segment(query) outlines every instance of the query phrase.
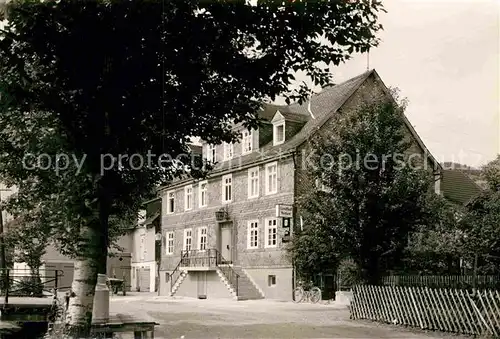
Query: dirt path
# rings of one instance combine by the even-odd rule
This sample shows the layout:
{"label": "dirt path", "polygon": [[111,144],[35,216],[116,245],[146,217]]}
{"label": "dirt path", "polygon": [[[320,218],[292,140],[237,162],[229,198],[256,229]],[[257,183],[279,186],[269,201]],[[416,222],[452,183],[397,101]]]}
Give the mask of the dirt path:
{"label": "dirt path", "polygon": [[365,322],[350,321],[347,309],[329,305],[296,304],[287,302],[276,302],[267,300],[247,301],[220,300],[174,299],[147,295],[112,298],[111,312],[133,314],[137,317],[156,321],[160,324],[155,331],[155,338],[181,338],[185,339],[206,338],[390,338],[421,339],[442,338],[446,336],[434,334],[428,334]]}

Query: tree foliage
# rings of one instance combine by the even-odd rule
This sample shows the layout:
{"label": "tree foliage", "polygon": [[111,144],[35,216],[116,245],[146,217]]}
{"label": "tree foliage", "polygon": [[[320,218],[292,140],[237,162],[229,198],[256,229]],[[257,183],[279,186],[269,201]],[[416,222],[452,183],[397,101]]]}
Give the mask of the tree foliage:
{"label": "tree foliage", "polygon": [[466,205],[466,213],[461,223],[462,228],[466,236],[464,243],[464,253],[470,258],[478,254],[480,269],[486,273],[498,273],[500,264],[500,164],[500,157],[498,157],[483,167],[482,172],[487,184],[488,189],[485,190]]}
{"label": "tree foliage", "polygon": [[500,191],[500,155],[498,155],[496,159],[490,162],[484,166],[481,170],[481,176],[486,182],[489,190],[494,191]]}
{"label": "tree foliage", "polygon": [[[255,113],[261,102],[284,94],[291,100],[303,100],[309,92],[302,85],[296,93],[287,91],[294,78],[291,71],[303,70],[317,86],[329,83],[330,76],[324,64],[338,64],[348,59],[353,52],[364,52],[377,44],[376,33],[382,28],[377,21],[377,13],[384,9],[379,2],[311,1],[281,2],[262,0],[251,6],[245,1],[109,1],[12,1],[7,7],[8,23],[0,33],[0,87],[2,91],[0,117],[0,175],[6,183],[18,185],[19,193],[10,201],[9,209],[15,216],[30,210],[29,218],[41,220],[48,229],[56,229],[61,247],[87,263],[91,270],[90,284],[95,284],[95,272],[104,272],[110,232],[116,229],[113,219],[133,220],[140,204],[151,195],[157,185],[179,175],[179,170],[168,157],[159,157],[166,153],[171,157],[188,154],[185,164],[193,176],[203,175],[200,166],[189,161],[188,136],[197,136],[212,143],[235,140],[237,136],[231,129],[231,123],[240,123],[249,128],[259,124]],[[44,168],[37,166],[35,157],[46,153]],[[118,164],[119,156],[126,156],[125,161]],[[328,43],[320,43],[320,36]],[[91,321],[87,311],[86,322]]]}
{"label": "tree foliage", "polygon": [[351,258],[361,270],[365,281],[376,283],[383,272],[388,268],[395,266],[401,258],[408,241],[408,235],[418,227],[433,221],[432,212],[427,209],[432,192],[431,188],[432,176],[416,158],[411,158],[409,132],[403,122],[403,107],[384,97],[375,99],[360,106],[355,113],[346,115],[337,122],[329,134],[324,133],[313,142],[315,153],[315,167],[312,174],[328,189],[315,189],[301,197],[300,208],[304,213],[308,227],[319,227],[329,238],[341,258]]}
{"label": "tree foliage", "polygon": [[45,228],[37,221],[26,222],[23,217],[21,217],[14,221],[15,227],[8,232],[6,239],[7,246],[13,250],[14,254],[14,261],[20,263],[26,263],[31,270],[36,273],[43,264],[42,258],[46,251],[50,234],[47,233]]}
{"label": "tree foliage", "polygon": [[[218,142],[236,137],[229,127],[229,120],[254,126],[258,123],[253,114],[261,101],[286,92],[292,78],[288,70],[305,70],[317,84],[328,84],[330,74],[317,66],[318,61],[337,64],[346,60],[352,51],[364,51],[377,43],[374,35],[380,28],[376,21],[376,12],[382,9],[380,3],[296,2],[284,5],[271,1],[260,1],[258,6],[249,6],[243,1],[172,1],[165,7],[162,2],[112,1],[79,2],[75,1],[53,2],[16,2],[9,8],[9,25],[3,30],[1,43],[2,99],[2,164],[0,171],[7,182],[20,184],[16,210],[34,210],[50,219],[50,224],[78,225],[97,218],[100,210],[105,216],[130,214],[158,183],[171,179],[174,174],[170,163],[158,164],[158,156],[166,152],[173,157],[187,153],[187,136],[196,135],[210,142]],[[151,163],[136,169],[140,164],[127,161],[102,173],[102,155],[141,155],[144,160],[148,152],[153,154]],[[23,157],[27,154],[48,154],[53,162],[49,170],[23,168]],[[62,173],[56,173],[56,156],[63,153],[85,162],[79,173],[73,160]],[[315,39],[320,35],[325,36],[332,45],[318,44]],[[304,98],[303,94],[288,94],[291,99]],[[59,158],[60,167],[65,159]]]}
{"label": "tree foliage", "polygon": [[414,232],[410,233],[410,239],[408,245],[405,250],[404,259],[401,266],[397,268],[397,273],[425,274],[434,275],[444,274],[451,275],[460,274],[460,261],[464,255],[464,249],[465,233],[459,224],[463,218],[465,212],[463,207],[454,204],[448,201],[444,197],[437,195],[428,197],[426,210],[429,212],[429,221],[424,225],[419,225]]}
{"label": "tree foliage", "polygon": [[294,266],[303,280],[308,281],[312,280],[316,275],[330,271],[335,270],[338,263],[339,254],[336,251],[333,241],[332,236],[327,232],[327,228],[322,225],[313,224],[301,232],[296,232],[289,247],[289,254]]}

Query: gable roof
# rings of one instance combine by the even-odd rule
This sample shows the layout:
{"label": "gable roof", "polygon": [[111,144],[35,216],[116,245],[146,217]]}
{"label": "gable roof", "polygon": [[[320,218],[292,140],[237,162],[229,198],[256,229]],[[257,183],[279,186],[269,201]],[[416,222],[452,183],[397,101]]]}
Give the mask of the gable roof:
{"label": "gable roof", "polygon": [[[282,158],[289,156],[319,130],[350,98],[371,75],[379,83],[386,94],[392,98],[391,94],[374,69],[370,70],[334,86],[329,86],[319,93],[311,97],[310,100],[301,104],[296,103],[289,105],[264,104],[261,110],[257,113],[260,119],[268,123],[271,121],[278,110],[284,117],[288,116],[296,120],[305,122],[304,126],[293,136],[282,144],[274,146],[272,140],[267,144],[260,147],[258,152],[253,152],[249,154],[240,156],[237,160],[231,160],[218,163],[212,171],[210,175],[217,175],[226,172],[230,172],[236,169],[241,169],[261,163],[267,162],[273,159]],[[403,114],[405,123],[418,144],[438,169],[442,167],[432,156],[423,143],[407,118]],[[193,180],[189,178],[177,181],[178,185]]]}
{"label": "gable roof", "polygon": [[154,214],[143,221],[140,226],[146,227],[149,228],[153,226],[153,222],[158,218],[159,218],[161,213],[162,212],[158,211],[154,213]]}
{"label": "gable roof", "polygon": [[308,115],[301,114],[289,112],[281,112],[280,110],[281,115],[283,116],[286,121],[297,122],[304,123],[310,120],[310,116]]}
{"label": "gable roof", "polygon": [[448,200],[454,203],[461,205],[467,204],[470,200],[482,192],[481,187],[477,185],[474,181],[460,170],[443,170],[442,174],[441,189],[443,196]]}

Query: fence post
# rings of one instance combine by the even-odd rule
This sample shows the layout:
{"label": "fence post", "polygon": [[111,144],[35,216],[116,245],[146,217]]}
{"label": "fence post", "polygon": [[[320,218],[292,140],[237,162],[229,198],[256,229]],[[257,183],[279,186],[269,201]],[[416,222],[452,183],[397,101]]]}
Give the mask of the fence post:
{"label": "fence post", "polygon": [[5,279],[4,283],[6,287],[5,292],[5,296],[4,305],[5,307],[8,303],[9,294],[10,284],[10,269],[6,269],[6,274],[4,275],[4,279]]}
{"label": "fence post", "polygon": [[58,286],[58,271],[56,268],[55,273],[55,285],[54,287],[56,296],[57,296]]}
{"label": "fence post", "polygon": [[475,296],[477,292],[477,280],[478,262],[478,254],[475,254],[473,268],[473,292]]}

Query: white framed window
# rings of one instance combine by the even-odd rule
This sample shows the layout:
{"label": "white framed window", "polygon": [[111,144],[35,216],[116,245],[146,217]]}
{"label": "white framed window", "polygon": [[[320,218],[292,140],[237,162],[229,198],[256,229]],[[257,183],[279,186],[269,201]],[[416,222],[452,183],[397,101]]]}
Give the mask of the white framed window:
{"label": "white framed window", "polygon": [[207,227],[202,227],[198,229],[198,248],[203,251],[206,250],[207,246]]}
{"label": "white framed window", "polygon": [[270,219],[266,219],[265,230],[265,246],[266,248],[270,248],[277,247],[277,236],[278,222],[277,218],[268,218]]}
{"label": "white framed window", "polygon": [[207,147],[207,161],[212,162],[216,162],[217,158],[216,149],[216,145],[208,144]]}
{"label": "white framed window", "polygon": [[266,173],[265,182],[266,186],[265,191],[266,191],[266,195],[273,194],[277,193],[278,189],[277,190],[278,184],[278,172],[277,174],[278,167],[277,162],[272,162],[274,163],[267,164],[265,168],[266,169]]}
{"label": "white framed window", "polygon": [[231,202],[232,200],[232,176],[233,175],[229,174],[228,175],[224,175],[222,178],[222,202],[224,203]]}
{"label": "white framed window", "polygon": [[251,130],[244,130],[242,133],[242,154],[244,154],[252,152],[253,148],[253,134]]}
{"label": "white framed window", "polygon": [[276,145],[282,144],[285,140],[285,124],[283,121],[282,123],[276,124],[273,127],[273,144]]}
{"label": "white framed window", "polygon": [[173,231],[169,231],[168,233],[167,231],[165,236],[166,242],[166,247],[165,245],[166,251],[166,255],[173,255],[174,253],[174,233]]}
{"label": "white framed window", "polygon": [[259,234],[258,229],[258,220],[250,220],[247,225],[248,231],[248,235],[247,248],[249,249],[253,249],[258,248],[258,238]]}
{"label": "white framed window", "polygon": [[260,168],[256,167],[248,170],[248,198],[254,198],[259,196],[259,169]]}
{"label": "white framed window", "polygon": [[199,207],[205,207],[207,206],[208,198],[208,190],[207,192],[208,187],[208,183],[207,181],[203,181],[199,183]]}
{"label": "white framed window", "polygon": [[191,210],[193,207],[193,189],[192,185],[189,185],[185,187],[185,210]]}
{"label": "white framed window", "polygon": [[233,158],[233,143],[224,143],[224,160],[229,160]]}
{"label": "white framed window", "polygon": [[174,213],[175,211],[175,192],[173,191],[169,191],[171,192],[167,192],[167,213],[170,214]]}
{"label": "white framed window", "polygon": [[184,250],[189,251],[192,249],[192,229],[185,229],[184,232]]}

